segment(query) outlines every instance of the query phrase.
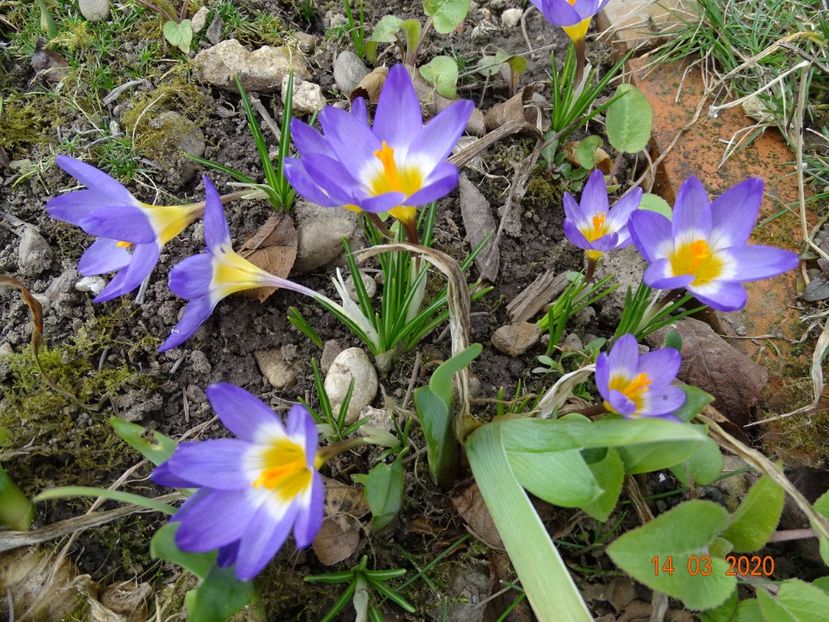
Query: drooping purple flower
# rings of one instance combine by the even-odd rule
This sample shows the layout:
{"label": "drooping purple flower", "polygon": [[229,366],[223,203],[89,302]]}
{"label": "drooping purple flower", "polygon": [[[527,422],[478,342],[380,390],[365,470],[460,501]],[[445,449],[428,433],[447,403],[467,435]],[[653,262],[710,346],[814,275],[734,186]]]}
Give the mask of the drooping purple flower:
{"label": "drooping purple flower", "polygon": [[140,202],[120,183],[95,167],[64,155],[60,155],[55,159],[59,167],[85,185],[86,189],[61,195],[47,202],[46,209],[50,216],[75,225],[97,238],[79,260],[78,271],[85,276],[116,272],[117,274],[95,299],[96,303],[107,301],[135,290],[153,271],[164,245],[200,216],[203,208],[201,204],[177,206],[154,206]]}
{"label": "drooping purple flower", "polygon": [[609,354],[602,353],[597,357],[595,377],[597,387],[603,399],[606,410],[619,414],[627,418],[656,417],[675,419],[672,415],[685,403],[685,393],[674,384],[681,362],[680,352],[672,348],[662,348],[640,355],[636,339],[632,334],[625,334],[616,341]]}
{"label": "drooping purple flower", "polygon": [[578,247],[584,249],[589,259],[598,260],[602,253],[623,248],[632,243],[627,228],[629,217],[639,206],[643,192],[641,188],[635,188],[619,200],[614,206],[610,209],[604,174],[596,169],[590,176],[582,192],[580,203],[577,203],[570,193],[565,193],[564,198],[565,219],[563,225],[565,234],[569,241]]}
{"label": "drooping purple flower", "polygon": [[405,224],[413,224],[417,206],[442,198],[457,186],[458,168],[445,160],[462,134],[474,107],[472,101],[462,100],[454,103],[424,126],[420,104],[409,74],[401,63],[391,68],[381,93],[372,128],[369,124],[365,103],[361,98],[355,99],[351,113],[328,105],[318,117],[324,133],[320,134],[298,119],[292,120],[292,136],[300,157],[285,159],[285,175],[299,194],[320,205],[372,212],[387,212]]}
{"label": "drooping purple flower", "polygon": [[209,317],[216,306],[222,299],[234,293],[261,287],[273,287],[290,290],[317,298],[322,297],[311,289],[271,274],[237,254],[232,248],[230,234],[218,192],[210,180],[204,175],[205,193],[205,236],[206,248],[204,252],[186,259],[174,266],[169,275],[169,287],[172,292],[188,301],[181,319],[168,338],[158,350],[162,352],[178,346],[188,340]]}
{"label": "drooping purple flower", "polygon": [[322,523],[324,488],[316,463],[318,438],[313,419],[302,405],[294,405],[289,411],[286,424],[263,402],[245,390],[230,384],[221,383],[209,386],[205,392],[213,408],[226,427],[238,437],[181,443],[168,460],[154,470],[151,477],[158,484],[171,487],[198,489],[170,520],[181,523],[174,537],[177,545],[182,551],[199,552],[219,551],[217,562],[220,567],[235,565],[235,574],[242,581],[252,580],[276,554],[292,531],[297,548],[304,548],[311,544]]}
{"label": "drooping purple flower", "polygon": [[694,176],[684,182],[677,195],[672,221],[657,212],[638,210],[630,216],[629,228],[632,239],[649,265],[644,275],[645,283],[655,289],[685,289],[703,303],[720,311],[740,310],[746,304],[746,291],[741,283],[772,277],[797,267],[799,260],[796,254],[776,247],[746,244],[758,217],[763,193],[763,180],[750,178],[730,188],[710,204],[702,183]]}
{"label": "drooping purple flower", "polygon": [[584,40],[592,18],[606,5],[609,0],[531,0],[535,6],[550,23],[563,28],[570,38],[576,42]]}

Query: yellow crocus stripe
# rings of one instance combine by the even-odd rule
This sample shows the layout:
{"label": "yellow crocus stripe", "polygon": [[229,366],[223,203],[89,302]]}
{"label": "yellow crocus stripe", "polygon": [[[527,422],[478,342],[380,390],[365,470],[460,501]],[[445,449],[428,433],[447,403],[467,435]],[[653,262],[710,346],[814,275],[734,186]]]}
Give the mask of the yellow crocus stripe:
{"label": "yellow crocus stripe", "polygon": [[698,240],[685,243],[674,249],[668,258],[670,263],[673,276],[686,275],[691,275],[695,277],[691,284],[695,286],[703,286],[717,279],[723,273],[724,263],[716,254],[712,252],[706,240]]}
{"label": "yellow crocus stripe", "polygon": [[[644,403],[644,397],[653,381],[647,373],[643,372],[638,374],[633,378],[618,374],[611,376],[609,383],[609,389],[618,391],[634,403],[636,408],[636,412],[640,411]],[[614,411],[606,401],[604,406],[609,410]]]}
{"label": "yellow crocus stripe", "polygon": [[606,220],[607,212],[597,212],[592,218],[591,225],[581,229],[582,233],[589,242],[592,242],[600,238],[609,233],[609,225]]}
{"label": "yellow crocus stripe", "polygon": [[[562,28],[572,41],[577,42],[584,40],[590,25],[591,18],[589,17],[571,26],[563,26]],[[574,2],[570,3],[574,5]]]}
{"label": "yellow crocus stripe", "polygon": [[[374,156],[380,161],[382,168],[369,182],[371,193],[375,196],[391,192],[399,192],[409,196],[421,189],[423,185],[424,176],[417,166],[398,166],[395,159],[394,150],[386,141],[382,141],[381,149],[374,152]],[[398,206],[388,211],[396,219],[403,221],[414,222],[417,208],[409,206]]]}
{"label": "yellow crocus stripe", "polygon": [[185,228],[199,217],[202,212],[202,206],[157,206],[142,204],[156,234],[158,242],[162,246],[179,235]]}
{"label": "yellow crocus stripe", "polygon": [[222,298],[234,293],[263,286],[267,280],[268,273],[255,265],[232,250],[228,249],[223,253],[215,255],[213,277],[211,287],[220,292]]}
{"label": "yellow crocus stripe", "polygon": [[274,441],[261,455],[262,465],[259,477],[251,483],[254,488],[266,488],[272,491],[279,497],[281,501],[288,502],[307,489],[311,482],[312,472],[307,466],[305,451],[301,446],[289,439],[283,438]]}

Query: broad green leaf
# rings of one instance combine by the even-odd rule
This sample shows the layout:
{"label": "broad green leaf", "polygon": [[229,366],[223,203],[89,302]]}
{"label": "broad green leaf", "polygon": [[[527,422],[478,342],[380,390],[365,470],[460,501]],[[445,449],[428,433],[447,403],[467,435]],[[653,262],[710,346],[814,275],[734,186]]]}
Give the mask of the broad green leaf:
{"label": "broad green leaf", "polygon": [[825,592],[829,593],[829,576],[823,576],[825,577],[820,577],[814,580],[812,584],[820,588]]}
{"label": "broad green leaf", "polygon": [[[814,502],[814,510],[826,518],[829,518],[829,492],[826,492]],[[829,565],[829,542],[824,538],[819,538],[819,548],[821,557],[826,565]]]}
{"label": "broad green leaf", "polygon": [[782,512],[785,494],[783,489],[768,476],[763,476],[751,488],[733,515],[733,520],[731,524],[722,535],[734,545],[734,552],[751,552],[759,550],[764,546],[775,529],[780,519]]}
{"label": "broad green leaf", "polygon": [[825,622],[829,608],[829,595],[818,587],[797,579],[789,579],[781,584],[775,599],[766,589],[758,588],[756,593],[760,611],[765,622]]}
{"label": "broad green leaf", "polygon": [[169,459],[177,447],[176,441],[156,431],[152,432],[153,443],[147,440],[148,431],[140,425],[126,421],[114,415],[109,421],[116,434],[132,447],[157,466]]}
{"label": "broad green leaf", "polygon": [[450,406],[452,400],[453,380],[454,375],[469,365],[473,360],[479,356],[482,351],[482,345],[478,343],[474,343],[461,352],[448,359],[436,368],[430,379],[429,386],[434,393]]}
{"label": "broad green leaf", "polygon": [[629,153],[637,153],[645,148],[651,135],[652,121],[652,110],[649,101],[641,91],[632,85],[628,84],[623,84],[618,87],[614,96],[618,98],[607,108],[606,123],[606,130],[609,142],[618,151]]}
{"label": "broad green leaf", "polygon": [[253,582],[244,582],[237,580],[233,567],[223,568],[213,566],[204,580],[194,592],[192,597],[187,599],[188,619],[193,622],[224,622],[255,600],[257,596]]}
{"label": "broad green leaf", "polygon": [[602,522],[606,521],[617,504],[622,489],[624,478],[624,465],[616,450],[612,448],[607,451],[603,460],[588,465],[602,490],[601,495],[590,503],[582,506],[583,510],[592,517]]}
{"label": "broad green leaf", "polygon": [[722,472],[724,461],[719,447],[717,443],[709,439],[700,445],[693,455],[686,461],[671,468],[672,472],[682,484],[690,487],[692,483],[704,485],[713,482]]}
{"label": "broad green leaf", "polygon": [[380,19],[375,27],[370,39],[375,42],[392,43],[398,41],[396,36],[403,24],[403,20],[392,15],[386,15]]}
{"label": "broad green leaf", "polygon": [[473,474],[525,592],[537,618],[543,622],[589,622],[592,617],[556,548],[530,501],[511,471],[508,458],[501,441],[501,432],[506,424],[501,422],[484,425],[469,436],[466,443],[466,451]]}
{"label": "broad green leaf", "polygon": [[595,164],[595,151],[602,143],[602,139],[598,136],[592,135],[583,139],[576,145],[575,152],[575,158],[581,167],[589,170],[594,168]]}
{"label": "broad green leaf", "polygon": [[626,473],[631,474],[647,473],[672,467],[689,460],[699,447],[700,443],[679,441],[681,442],[670,442],[650,443],[633,446],[619,447],[618,451],[625,465]]}
{"label": "broad green leaf", "polygon": [[740,602],[737,608],[736,615],[732,618],[730,622],[756,622],[761,621],[762,617],[758,601],[755,599],[748,599]]}
{"label": "broad green leaf", "polygon": [[700,614],[700,622],[731,622],[736,614],[739,603],[739,596],[736,589],[725,602],[715,608],[705,611]]}
{"label": "broad green leaf", "polygon": [[24,531],[29,529],[35,515],[34,505],[9,476],[4,469],[0,466],[0,526],[7,527],[11,529]]}
{"label": "broad green leaf", "polygon": [[518,482],[531,493],[549,503],[564,507],[580,507],[597,499],[601,495],[602,490],[578,449],[554,452],[507,452],[511,468]]}
{"label": "broad green leaf", "polygon": [[419,71],[422,77],[430,84],[434,87],[437,93],[445,97],[452,99],[457,97],[456,89],[458,78],[458,70],[456,61],[452,58],[447,56],[436,56],[427,64],[420,67]]}
{"label": "broad green leaf", "polygon": [[153,559],[160,559],[174,563],[188,570],[200,579],[204,579],[214,565],[217,556],[217,552],[205,553],[193,553],[181,551],[175,543],[175,535],[180,523],[167,523],[157,530],[150,541],[150,554]]}
{"label": "broad green leaf", "polygon": [[507,63],[510,67],[511,70],[514,75],[519,75],[523,73],[527,70],[528,66],[528,62],[525,56],[517,55],[513,55],[508,58]]}
{"label": "broad green leaf", "polygon": [[661,197],[655,194],[649,193],[644,193],[642,197],[639,209],[651,211],[661,214],[670,220],[672,220],[672,209],[668,203]]}
{"label": "broad green leaf", "polygon": [[495,54],[482,57],[478,62],[476,66],[476,70],[483,75],[491,77],[499,73],[501,65],[509,59],[509,54],[501,48],[498,48]]}
{"label": "broad green leaf", "polygon": [[[726,575],[729,565],[725,560],[709,556],[709,545],[728,523],[729,516],[726,510],[713,502],[693,500],[684,503],[620,537],[607,548],[607,552],[616,565],[646,586],[680,600],[690,609],[701,610],[713,608],[723,603],[736,588],[736,577]],[[690,573],[689,560],[693,555],[699,563],[710,563],[711,572],[706,576]],[[669,573],[661,570],[669,558],[675,571]],[[658,560],[655,567],[654,556]]]}
{"label": "broad green leaf", "polygon": [[398,459],[390,464],[380,463],[374,466],[365,477],[360,479],[364,483],[367,502],[372,513],[372,524],[375,529],[380,529],[389,524],[399,511],[401,507],[404,481],[402,464]]}
{"label": "broad green leaf", "polygon": [[424,0],[423,5],[424,13],[433,19],[433,25],[435,30],[441,34],[447,34],[455,30],[464,20],[469,10],[470,4],[470,0]]}
{"label": "broad green leaf", "polygon": [[191,22],[188,18],[179,23],[172,20],[166,21],[163,27],[163,33],[166,40],[172,45],[176,47],[186,54],[189,53],[193,35]]}
{"label": "broad green leaf", "polygon": [[682,421],[688,422],[703,410],[705,406],[712,402],[715,399],[710,394],[696,387],[682,383],[676,383],[685,393],[686,400],[682,407],[677,411],[672,414]]}
{"label": "broad green leaf", "polygon": [[404,32],[406,42],[407,50],[411,52],[417,48],[421,34],[421,25],[419,21],[415,19],[407,19],[401,23],[400,29]]}
{"label": "broad green leaf", "polygon": [[58,34],[57,26],[46,4],[45,0],[36,0],[40,10],[40,25],[41,31],[47,34],[49,38],[55,38]]}

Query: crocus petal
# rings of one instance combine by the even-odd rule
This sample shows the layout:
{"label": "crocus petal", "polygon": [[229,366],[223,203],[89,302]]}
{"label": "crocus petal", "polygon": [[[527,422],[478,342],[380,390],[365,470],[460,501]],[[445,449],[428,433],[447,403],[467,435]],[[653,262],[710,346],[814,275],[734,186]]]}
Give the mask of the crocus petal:
{"label": "crocus petal", "polygon": [[665,257],[672,247],[671,221],[661,214],[646,210],[636,210],[630,216],[628,223],[628,230],[635,245],[644,258],[650,263]]}
{"label": "crocus petal", "polygon": [[619,338],[612,348],[608,356],[608,360],[610,368],[609,375],[611,377],[617,374],[622,374],[628,377],[633,377],[637,374],[639,353],[638,344],[636,339],[633,334],[628,333]]}
{"label": "crocus petal", "polygon": [[113,207],[99,207],[88,214],[80,221],[79,226],[86,232],[91,235],[140,244],[145,244],[156,241],[157,235],[147,215],[138,206],[115,206]]}
{"label": "crocus petal", "polygon": [[799,264],[799,258],[795,253],[775,247],[760,245],[751,245],[740,248],[730,248],[724,254],[730,255],[734,263],[734,275],[730,280],[741,281],[753,281],[772,277],[796,268]]}
{"label": "crocus petal", "polygon": [[254,509],[250,504],[244,491],[228,491],[203,489],[185,503],[176,515],[172,517],[171,521],[181,521],[175,537],[176,544],[184,551],[195,552],[207,552],[236,541],[242,537],[251,521]]}
{"label": "crocus petal", "polygon": [[697,178],[692,176],[683,183],[677,195],[673,212],[672,233],[676,245],[700,239],[707,239],[712,227],[711,212],[707,194],[703,185]]}
{"label": "crocus petal", "polygon": [[175,265],[169,273],[168,284],[171,291],[178,296],[188,300],[199,297],[209,295],[213,274],[213,256],[204,252],[187,258]]}
{"label": "crocus petal", "polygon": [[356,97],[351,103],[351,115],[361,123],[367,125],[369,124],[368,113],[366,103],[364,97]]}
{"label": "crocus petal", "polygon": [[293,118],[291,121],[291,133],[294,144],[298,152],[302,156],[317,153],[334,157],[334,153],[327,141],[321,134],[299,119]]}
{"label": "crocus petal", "polygon": [[636,411],[636,404],[622,393],[617,390],[610,390],[609,395],[608,402],[615,412],[624,415],[630,415]]}
{"label": "crocus petal", "polygon": [[319,114],[319,120],[331,148],[340,162],[349,163],[354,171],[362,171],[367,164],[377,162],[373,154],[381,148],[381,143],[369,128],[345,110],[341,110],[327,105]]}
{"label": "crocus petal", "polygon": [[187,341],[210,316],[214,307],[211,303],[208,296],[191,299],[186,306],[182,318],[172,330],[170,335],[164,343],[159,347],[158,352],[163,352],[176,347]]}
{"label": "crocus petal", "polygon": [[701,287],[697,287],[690,285],[686,287],[687,291],[692,294],[701,302],[716,310],[726,312],[737,311],[745,306],[747,297],[745,289],[739,282],[717,281]]}
{"label": "crocus petal", "polygon": [[672,386],[668,386],[661,390],[649,392],[648,396],[647,405],[640,414],[644,416],[663,416],[674,413],[685,404],[686,396],[683,390],[678,387]]}
{"label": "crocus petal", "polygon": [[565,192],[563,198],[563,202],[566,219],[572,221],[575,226],[581,228],[589,224],[589,220],[582,211],[580,206],[569,192]]}
{"label": "crocus petal", "polygon": [[251,444],[239,439],[223,438],[179,444],[176,450],[167,462],[170,471],[180,478],[191,481],[198,485],[220,490],[239,490],[251,486],[252,479],[244,467],[246,457],[251,448]]}
{"label": "crocus petal", "polygon": [[378,213],[387,211],[395,207],[402,205],[406,199],[405,194],[398,192],[390,192],[375,196],[363,198],[355,202],[363,210],[369,212]]}
{"label": "crocus petal", "polygon": [[105,195],[96,190],[79,190],[57,196],[47,202],[45,208],[48,214],[53,218],[79,226],[83,219],[96,209],[103,206],[112,205],[112,201]]}
{"label": "crocus petal", "polygon": [[694,275],[681,275],[673,276],[670,263],[667,259],[659,259],[648,266],[643,276],[644,282],[650,287],[656,289],[674,289],[686,287],[695,279]]}
{"label": "crocus petal", "polygon": [[709,243],[715,250],[743,244],[747,241],[756,223],[761,205],[764,188],[764,182],[758,178],[749,178],[728,189],[713,201],[711,208],[712,220],[712,228]]}
{"label": "crocus petal", "polygon": [[566,0],[532,0],[533,3],[550,23],[559,26],[566,26],[573,25],[579,22],[583,19],[574,7]]}
{"label": "crocus petal", "polygon": [[302,196],[314,203],[327,207],[338,207],[343,205],[343,202],[332,198],[317,182],[309,173],[306,169],[302,160],[287,157],[284,161],[284,173],[291,186]]}
{"label": "crocus petal", "polygon": [[205,189],[204,233],[206,246],[211,250],[222,246],[230,247],[230,233],[225,216],[222,202],[219,194],[215,186],[207,176],[204,174],[202,178]]}
{"label": "crocus petal", "polygon": [[292,503],[280,518],[274,517],[269,506],[266,504],[259,508],[250,521],[244,534],[241,539],[236,562],[236,576],[243,581],[251,580],[261,571],[276,554],[287,538],[293,525],[297,512],[296,506]]}
{"label": "crocus petal", "polygon": [[638,186],[626,194],[626,195],[619,199],[610,210],[607,217],[609,228],[613,231],[620,231],[626,228],[631,215],[640,205],[643,194],[643,190]]}
{"label": "crocus petal", "polygon": [[158,261],[160,250],[155,242],[147,244],[140,244],[134,247],[130,262],[126,267],[121,269],[112,280],[92,302],[99,303],[104,302],[125,294],[139,287],[144,280],[151,274]]}
{"label": "crocus petal", "polygon": [[184,479],[173,473],[170,469],[168,462],[164,462],[153,470],[149,478],[158,485],[174,488],[192,488],[197,486],[193,482]]}
{"label": "crocus petal", "polygon": [[132,258],[131,254],[122,246],[117,246],[117,241],[103,238],[98,238],[90,245],[81,257],[78,263],[78,272],[85,276],[103,274],[119,270],[129,264]]}
{"label": "crocus petal", "polygon": [[265,403],[247,391],[234,385],[225,383],[217,383],[210,386],[204,391],[212,407],[223,423],[228,429],[241,439],[252,442],[264,442],[267,438],[284,437],[286,433],[279,419]]}
{"label": "crocus petal", "polygon": [[566,238],[573,244],[579,248],[586,250],[594,249],[592,245],[584,236],[578,227],[574,223],[569,220],[563,220],[563,228]]}
{"label": "crocus petal", "polygon": [[306,170],[323,192],[340,205],[355,203],[355,191],[361,185],[348,169],[347,169],[337,160],[321,154],[312,154],[302,158],[302,163]]}
{"label": "crocus petal", "polygon": [[644,354],[640,356],[638,366],[638,372],[647,374],[654,388],[670,384],[675,380],[680,368],[681,362],[681,356],[679,352],[672,348],[661,348]]}
{"label": "crocus petal", "polygon": [[606,234],[595,240],[591,244],[593,249],[602,252],[608,252],[612,250],[615,250],[620,247],[618,242],[619,234],[614,232]]}
{"label": "crocus petal", "polygon": [[457,167],[450,163],[441,161],[429,176],[421,189],[408,197],[405,201],[406,205],[423,205],[442,198],[448,194],[457,186],[459,174]]}
{"label": "crocus petal", "polygon": [[218,567],[223,568],[229,567],[235,563],[238,555],[239,545],[239,541],[237,540],[219,548],[219,549],[216,561]]}
{"label": "crocus petal", "polygon": [[414,88],[411,78],[403,63],[392,66],[390,70],[382,89],[375,114],[373,132],[378,139],[387,141],[393,148],[405,148],[410,144],[423,124],[419,100]]}
{"label": "crocus petal", "polygon": [[316,427],[313,418],[307,409],[303,406],[299,404],[294,404],[289,411],[287,422],[287,433],[294,438],[301,438],[304,446],[308,468],[312,470],[316,456],[318,441]]}
{"label": "crocus petal", "polygon": [[118,201],[128,204],[134,203],[135,199],[126,188],[112,177],[95,167],[65,155],[58,155],[55,161],[59,167],[89,188],[109,196],[112,202]]}
{"label": "crocus petal", "polygon": [[607,354],[603,352],[598,355],[596,362],[595,383],[600,394],[606,401],[609,397],[610,365]]}
{"label": "crocus petal", "polygon": [[428,162],[427,170],[431,170],[450,153],[463,133],[469,118],[474,108],[474,104],[469,100],[461,100],[452,104],[427,123],[414,138],[410,146],[407,158],[411,157],[421,161]]}
{"label": "crocus petal", "polygon": [[582,192],[580,200],[580,207],[585,219],[589,221],[593,215],[599,212],[607,213],[609,209],[609,204],[606,185],[603,173],[597,168],[589,177]]}
{"label": "crocus petal", "polygon": [[314,471],[312,478],[311,492],[308,505],[300,508],[294,527],[294,536],[297,548],[304,548],[310,545],[320,528],[323,520],[324,488],[321,478],[318,472]]}

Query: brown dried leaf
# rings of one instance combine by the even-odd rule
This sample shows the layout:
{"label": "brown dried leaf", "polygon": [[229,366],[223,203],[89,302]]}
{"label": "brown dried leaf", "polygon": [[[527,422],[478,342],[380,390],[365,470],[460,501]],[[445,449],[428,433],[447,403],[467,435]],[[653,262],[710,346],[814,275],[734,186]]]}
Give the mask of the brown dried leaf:
{"label": "brown dried leaf", "polygon": [[494,236],[496,229],[496,224],[488,200],[463,173],[459,180],[460,204],[464,227],[468,241],[472,249],[476,248],[486,237],[490,235],[490,239],[477,256],[475,262],[482,279],[494,282],[498,276],[500,265],[500,254],[498,248],[493,248]]}
{"label": "brown dried leaf", "polygon": [[535,126],[538,115],[537,109],[533,107],[525,107],[531,101],[534,90],[533,85],[528,85],[505,102],[498,103],[487,111],[484,117],[485,125],[488,130],[494,130],[511,121],[525,121]]}
{"label": "brown dried leaf", "polygon": [[489,511],[486,506],[477,484],[473,484],[452,497],[452,505],[466,524],[469,531],[490,548],[499,549],[505,548]]}
{"label": "brown dried leaf", "polygon": [[345,484],[334,479],[322,476],[325,487],[325,497],[324,506],[325,516],[333,519],[339,522],[344,530],[352,517],[358,519],[369,513],[369,509],[363,489]]}
{"label": "brown dried leaf", "polygon": [[356,88],[349,94],[349,99],[352,103],[358,97],[362,97],[368,102],[375,105],[379,100],[380,93],[387,77],[389,71],[387,67],[377,67],[361,79]]}
{"label": "brown dried leaf", "polygon": [[[297,253],[297,232],[293,221],[290,216],[274,214],[246,241],[239,250],[239,254],[247,259],[257,266],[280,278],[287,278],[295,262]],[[266,287],[246,291],[246,295],[256,299],[261,303],[271,296],[278,288]]]}
{"label": "brown dried leaf", "polygon": [[358,521],[354,520],[350,521],[348,526],[345,530],[337,521],[326,517],[312,544],[315,553],[322,564],[330,566],[349,558],[356,550],[359,543],[360,526]]}

